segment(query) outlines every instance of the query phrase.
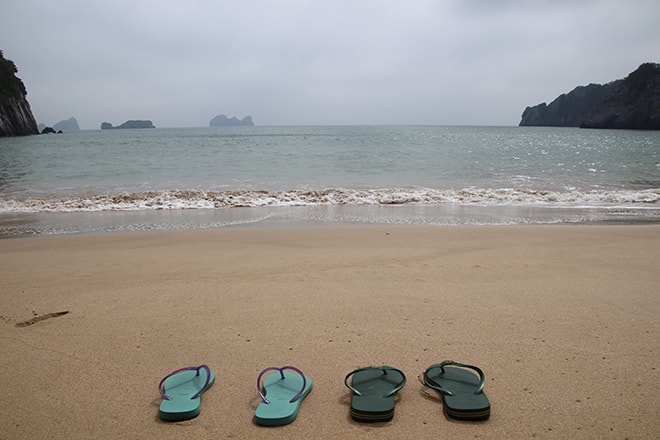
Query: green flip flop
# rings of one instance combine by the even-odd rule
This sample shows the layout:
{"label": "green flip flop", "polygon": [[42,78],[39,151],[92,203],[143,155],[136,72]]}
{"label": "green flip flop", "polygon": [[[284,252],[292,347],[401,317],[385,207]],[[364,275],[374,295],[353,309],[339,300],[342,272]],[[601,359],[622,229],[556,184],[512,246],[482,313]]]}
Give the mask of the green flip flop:
{"label": "green flip flop", "polygon": [[[482,370],[477,367],[452,361],[446,361],[429,366],[423,376],[425,385],[441,393],[443,400],[443,407],[446,415],[453,418],[463,420],[485,420],[489,418],[491,410],[489,401],[483,390],[485,383],[485,376]],[[478,377],[474,374],[463,368],[472,369],[478,373]]]}
{"label": "green flip flop", "polygon": [[197,416],[200,412],[202,393],[212,386],[215,378],[212,370],[206,365],[201,365],[182,368],[174,371],[163,378],[159,384],[159,391],[163,399],[161,402],[159,410],[159,416],[162,420],[169,421],[179,421],[191,419]]}
{"label": "green flip flop", "polygon": [[[302,371],[293,366],[285,366],[280,368],[274,367],[265,368],[257,377],[257,388],[262,401],[256,409],[255,420],[258,425],[267,426],[279,426],[289,424],[296,419],[302,401],[312,389],[312,379],[304,375]],[[271,374],[265,377],[262,385],[262,378],[268,371],[276,371],[280,374]]]}
{"label": "green flip flop", "polygon": [[[367,423],[390,421],[394,418],[394,395],[405,386],[406,378],[403,372],[390,366],[381,366],[379,367],[367,367],[354,370],[345,377],[344,384],[353,392],[351,403],[351,416],[355,421]],[[347,381],[352,377],[351,384]]]}

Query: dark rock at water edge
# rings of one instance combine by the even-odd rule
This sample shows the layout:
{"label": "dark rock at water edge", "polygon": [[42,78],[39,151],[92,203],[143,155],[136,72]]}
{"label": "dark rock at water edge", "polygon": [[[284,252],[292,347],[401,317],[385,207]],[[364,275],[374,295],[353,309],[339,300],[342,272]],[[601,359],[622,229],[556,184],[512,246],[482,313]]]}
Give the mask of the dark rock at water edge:
{"label": "dark rock at water edge", "polygon": [[594,84],[578,87],[567,94],[562,94],[548,105],[544,103],[524,109],[519,126],[555,126],[593,128],[637,129],[660,130],[660,63],[645,63],[624,79],[617,80],[604,85]]}
{"label": "dark rock at water edge", "polygon": [[3,52],[0,49],[0,136],[16,136],[38,134],[37,124],[32,112],[29,104],[26,98],[27,92],[23,82],[16,75],[18,70],[13,62],[4,58]]}
{"label": "dark rock at water edge", "polygon": [[222,114],[217,116],[210,120],[209,125],[211,127],[237,126],[254,126],[254,124],[251,116],[246,116],[240,120],[235,117],[229,118],[226,115]]}
{"label": "dark rock at water edge", "polygon": [[41,129],[40,128],[40,133],[43,134],[61,134],[64,132],[61,130],[56,130],[55,128],[46,126]]}
{"label": "dark rock at water edge", "polygon": [[104,121],[101,125],[101,129],[128,129],[151,128],[155,128],[151,120],[129,120],[116,127],[115,127],[110,123]]}

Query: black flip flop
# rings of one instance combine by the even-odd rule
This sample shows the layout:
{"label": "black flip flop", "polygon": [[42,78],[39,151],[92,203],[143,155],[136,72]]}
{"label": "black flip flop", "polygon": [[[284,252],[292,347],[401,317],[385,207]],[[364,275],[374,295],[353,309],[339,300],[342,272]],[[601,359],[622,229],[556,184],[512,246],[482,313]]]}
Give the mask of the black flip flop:
{"label": "black flip flop", "polygon": [[[424,373],[424,384],[429,387],[440,392],[443,398],[445,414],[450,417],[462,420],[485,420],[489,418],[491,409],[489,401],[483,390],[485,383],[485,376],[482,370],[477,367],[452,361],[446,361],[429,366]],[[477,376],[464,368],[475,370],[479,376]]]}
{"label": "black flip flop", "polygon": [[[354,420],[365,423],[384,422],[392,420],[394,413],[394,395],[403,388],[406,382],[406,377],[400,370],[387,366],[380,367],[369,367],[357,369],[349,373],[345,378],[344,384],[353,392],[351,403],[351,416]],[[352,377],[351,384],[347,381]]]}

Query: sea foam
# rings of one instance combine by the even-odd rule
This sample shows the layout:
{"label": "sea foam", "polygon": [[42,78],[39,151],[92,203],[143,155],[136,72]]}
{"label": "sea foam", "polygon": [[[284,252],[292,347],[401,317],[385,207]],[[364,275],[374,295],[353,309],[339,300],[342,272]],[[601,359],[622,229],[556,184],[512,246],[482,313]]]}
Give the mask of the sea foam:
{"label": "sea foam", "polygon": [[480,188],[436,189],[411,187],[407,188],[349,189],[343,188],[330,188],[315,190],[249,190],[209,191],[196,189],[134,192],[111,194],[36,197],[21,199],[0,199],[0,213],[76,212],[211,209],[249,207],[358,205],[441,205],[446,204],[488,206],[596,207],[660,209],[660,189],[635,190],[553,191],[509,188],[499,189]]}

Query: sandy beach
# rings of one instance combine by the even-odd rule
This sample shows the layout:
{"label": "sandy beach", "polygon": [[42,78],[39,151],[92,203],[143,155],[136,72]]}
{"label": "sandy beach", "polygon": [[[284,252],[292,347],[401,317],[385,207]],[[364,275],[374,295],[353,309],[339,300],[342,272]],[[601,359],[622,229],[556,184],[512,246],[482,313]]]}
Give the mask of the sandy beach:
{"label": "sandy beach", "polygon": [[[660,436],[660,295],[660,225],[587,226],[444,227],[353,226],[126,233],[6,239],[0,241],[0,439],[181,438],[213,439],[332,438],[498,439],[510,438],[651,439]],[[417,380],[428,365],[448,359],[478,365],[486,374],[485,391],[492,405],[492,417],[486,422],[457,422],[444,416],[440,397]],[[409,380],[398,396],[392,422],[364,425],[350,420],[350,394],[343,384],[344,375],[357,367],[386,364],[400,368]],[[303,403],[295,423],[279,428],[261,428],[252,421],[258,401],[255,378],[266,366],[296,365],[314,380],[314,387]],[[177,424],[158,419],[159,379],[176,368],[207,363],[216,374],[216,384],[203,395],[200,416]]]}

